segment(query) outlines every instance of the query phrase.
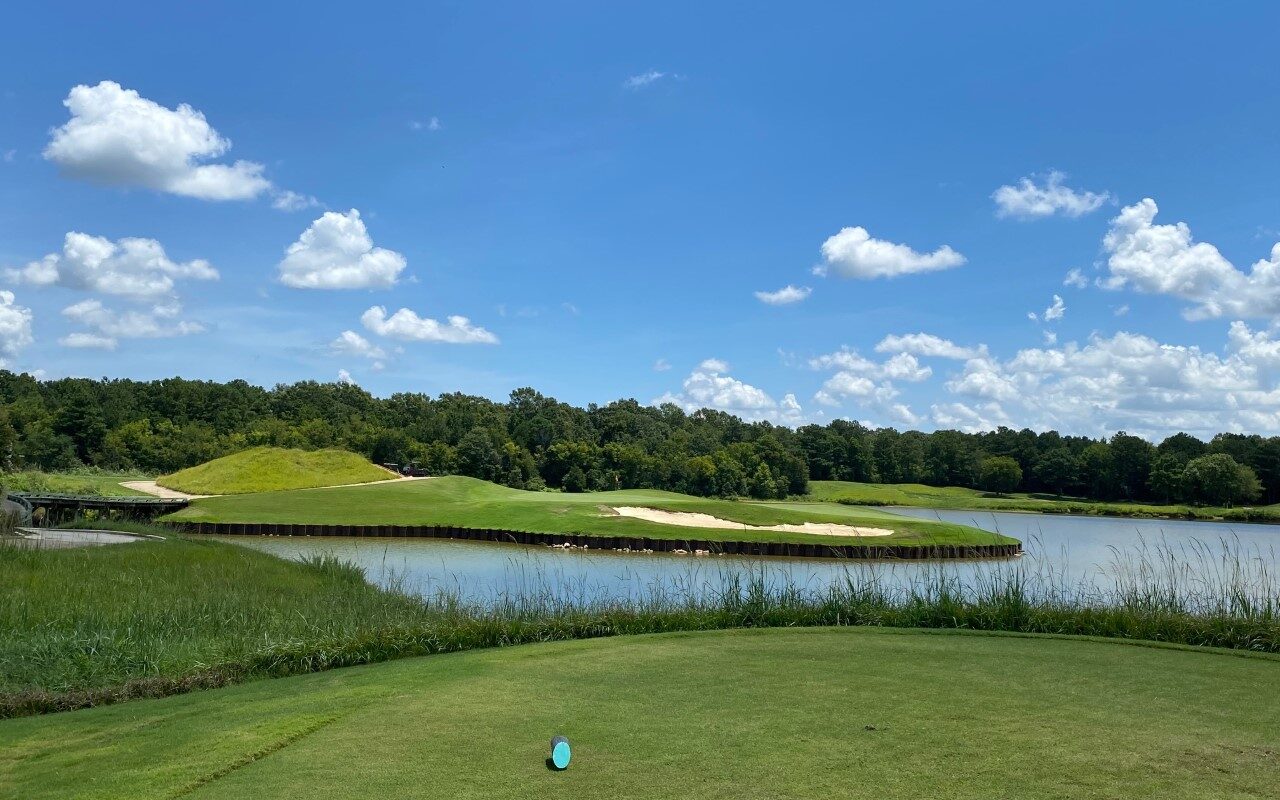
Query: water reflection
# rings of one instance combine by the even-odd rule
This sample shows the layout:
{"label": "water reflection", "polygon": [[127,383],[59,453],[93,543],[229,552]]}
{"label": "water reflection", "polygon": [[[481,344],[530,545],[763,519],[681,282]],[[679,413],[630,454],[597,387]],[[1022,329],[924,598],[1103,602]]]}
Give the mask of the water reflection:
{"label": "water reflection", "polygon": [[1026,553],[1021,558],[1002,562],[878,562],[621,553],[429,539],[382,539],[326,537],[221,537],[291,559],[325,552],[362,565],[371,581],[430,596],[446,591],[472,603],[488,604],[504,598],[535,596],[584,603],[600,600],[699,597],[718,592],[735,579],[762,577],[770,584],[819,591],[833,583],[874,581],[883,586],[909,588],[945,576],[969,587],[1015,575],[1037,594],[1061,595],[1063,599],[1101,597],[1158,584],[1172,591],[1208,596],[1245,591],[1256,600],[1274,603],[1279,593],[1275,580],[1280,526],[1040,515],[996,512],[893,509],[902,514],[968,524],[1022,539]]}

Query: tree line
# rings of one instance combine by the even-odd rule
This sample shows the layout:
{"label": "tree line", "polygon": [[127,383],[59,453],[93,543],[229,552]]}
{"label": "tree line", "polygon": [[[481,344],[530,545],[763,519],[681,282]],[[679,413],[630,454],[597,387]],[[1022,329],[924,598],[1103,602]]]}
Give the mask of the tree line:
{"label": "tree line", "polygon": [[343,447],[379,463],[415,464],[433,474],[464,474],[519,488],[576,491],[653,487],[703,496],[775,498],[806,493],[809,479],[970,487],[997,493],[1020,491],[1106,500],[1179,501],[1220,505],[1280,500],[1280,438],[1223,433],[1206,442],[1181,432],[1157,444],[1121,432],[1107,439],[1003,428],[987,433],[896,431],[843,420],[791,429],[707,409],[689,413],[675,405],[648,406],[631,399],[580,408],[521,387],[504,402],[457,393],[434,396],[405,392],[378,399],[355,385],[307,381],[264,388],[239,380],[225,383],[174,378],[154,381],[67,379],[48,381],[0,370],[0,468],[62,471],[84,467],[166,473],[260,444],[302,448]]}

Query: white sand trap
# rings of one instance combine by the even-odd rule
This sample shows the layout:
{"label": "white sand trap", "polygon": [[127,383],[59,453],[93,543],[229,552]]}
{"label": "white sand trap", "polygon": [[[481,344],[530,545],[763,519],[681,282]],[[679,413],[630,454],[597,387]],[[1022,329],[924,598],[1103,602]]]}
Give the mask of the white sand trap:
{"label": "white sand trap", "polygon": [[783,524],[767,526],[754,526],[723,519],[702,513],[669,511],[643,507],[613,507],[613,511],[620,516],[636,518],[655,523],[701,528],[788,532],[834,536],[861,537],[887,536],[893,533],[891,529],[845,525],[832,523],[821,523]]}

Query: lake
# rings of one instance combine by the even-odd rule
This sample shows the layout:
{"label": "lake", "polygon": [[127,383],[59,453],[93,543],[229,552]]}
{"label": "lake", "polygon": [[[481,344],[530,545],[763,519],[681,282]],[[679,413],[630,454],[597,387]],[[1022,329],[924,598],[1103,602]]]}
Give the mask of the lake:
{"label": "lake", "polygon": [[218,537],[288,558],[328,553],[363,566],[370,581],[429,596],[445,591],[484,605],[507,598],[537,596],[584,603],[604,599],[698,596],[721,591],[734,577],[763,576],[771,585],[820,590],[833,582],[873,580],[906,589],[945,575],[969,587],[1015,575],[1027,580],[1036,592],[1080,597],[1103,596],[1139,582],[1180,586],[1181,591],[1213,595],[1243,587],[1252,595],[1275,598],[1280,526],[971,511],[894,508],[894,513],[972,525],[1023,540],[1025,555],[1006,561],[864,562],[827,559],[795,559],[624,553],[431,539],[315,537]]}

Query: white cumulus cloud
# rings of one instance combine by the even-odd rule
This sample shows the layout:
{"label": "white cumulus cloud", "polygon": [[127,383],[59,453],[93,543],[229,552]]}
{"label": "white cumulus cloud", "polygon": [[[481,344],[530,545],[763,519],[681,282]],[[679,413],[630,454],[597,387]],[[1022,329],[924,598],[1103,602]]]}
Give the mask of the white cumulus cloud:
{"label": "white cumulus cloud", "polygon": [[18,356],[23,349],[34,342],[32,331],[33,315],[31,309],[18,305],[12,291],[0,290],[0,357],[0,367],[7,366],[7,359]]}
{"label": "white cumulus cloud", "polygon": [[1111,222],[1111,228],[1102,241],[1108,256],[1109,276],[1099,282],[1102,287],[1111,290],[1130,288],[1142,293],[1169,295],[1195,303],[1183,313],[1189,319],[1204,319],[1224,316],[1247,317],[1276,317],[1280,312],[1280,242],[1273,247],[1269,258],[1257,261],[1248,274],[1239,270],[1212,244],[1194,241],[1189,226],[1184,222],[1168,225],[1153,223],[1159,209],[1154,200],[1147,198],[1123,209]]}
{"label": "white cumulus cloud", "polygon": [[763,303],[771,305],[783,305],[796,303],[805,300],[811,293],[811,287],[799,287],[792,285],[788,285],[776,291],[758,291],[754,293],[755,297]]}
{"label": "white cumulus cloud", "polygon": [[69,177],[106,185],[135,186],[207,200],[240,200],[254,198],[270,188],[261,164],[243,160],[230,163],[201,163],[224,156],[232,144],[209,125],[203,114],[185,103],[171,110],[111,81],[103,81],[95,86],[75,85],[63,102],[72,116],[68,122],[54,130],[43,155]]}
{"label": "white cumulus cloud", "polygon": [[122,311],[109,308],[97,299],[88,299],[62,309],[62,314],[70,320],[90,329],[88,334],[71,334],[61,340],[62,344],[72,347],[99,347],[109,349],[114,348],[118,339],[144,338],[165,338],[188,335],[202,332],[206,329],[201,323],[177,320],[182,308],[174,302],[156,305],[147,310],[130,309]]}
{"label": "white cumulus cloud", "polygon": [[709,358],[700,363],[683,382],[681,393],[669,392],[654,400],[652,404],[674,403],[690,413],[705,408],[729,412],[751,420],[768,420],[784,424],[796,424],[803,419],[803,410],[793,393],[787,393],[779,402],[763,390],[729,375],[729,365],[721,359]]}
{"label": "white cumulus cloud", "polygon": [[287,250],[285,257],[278,266],[280,281],[286,285],[297,288],[325,289],[385,288],[394,285],[407,263],[403,255],[394,251],[374,246],[358,210],[352,209],[347,213],[327,212],[313,222]]}
{"label": "white cumulus cloud", "polygon": [[1028,317],[1033,320],[1037,320],[1042,319],[1046,322],[1056,321],[1062,319],[1065,314],[1066,307],[1065,302],[1061,296],[1053,294],[1051,305],[1043,311],[1042,315],[1038,315],[1034,312],[1029,312]]}
{"label": "white cumulus cloud", "polygon": [[[1123,430],[1157,439],[1180,430],[1204,437],[1225,431],[1273,434],[1280,431],[1280,343],[1272,332],[1252,330],[1242,320],[1232,323],[1223,354],[1193,346],[1168,344],[1140,334],[1120,332],[1110,336],[1094,335],[1083,346],[1073,342],[1057,347],[1022,349],[1006,361],[987,357],[968,360],[963,371],[946,382],[946,387],[958,400],[935,407],[934,422],[940,426],[979,429],[1005,424],[1101,436]],[[967,416],[960,405],[975,413]]]}
{"label": "white cumulus cloud", "polygon": [[337,355],[349,355],[361,357],[376,361],[386,358],[386,351],[374,344],[356,332],[349,330],[344,330],[330,345],[331,352]]}
{"label": "white cumulus cloud", "polygon": [[959,346],[950,340],[922,332],[911,334],[885,336],[875,347],[876,352],[885,353],[910,353],[918,356],[942,358],[956,360],[965,360],[985,355],[986,351],[985,345],[976,348]]}
{"label": "white cumulus cloud", "polygon": [[825,275],[831,272],[846,278],[869,279],[943,270],[960,266],[966,262],[966,258],[946,244],[929,253],[920,253],[906,245],[873,238],[864,227],[846,227],[826,240],[820,248],[825,262],[814,268],[815,274]]}
{"label": "white cumulus cloud", "polygon": [[1080,268],[1072,268],[1063,279],[1063,285],[1079,289],[1087,288],[1088,284],[1088,280]]}
{"label": "white cumulus cloud", "polygon": [[400,340],[460,344],[498,344],[499,340],[494,334],[481,327],[472,325],[468,318],[461,316],[450,316],[444,324],[434,319],[420,317],[410,309],[402,308],[388,317],[386,307],[374,306],[365,311],[360,319],[366,328],[381,336]]}
{"label": "white cumulus cloud", "polygon": [[295,212],[317,207],[321,205],[320,201],[315,197],[298,193],[290,190],[281,190],[273,193],[272,207],[278,210],[289,212]]}
{"label": "white cumulus cloud", "polygon": [[1074,218],[1093,212],[1111,199],[1110,193],[1075,190],[1061,184],[1066,177],[1063,172],[1051,171],[1042,184],[1036,184],[1034,176],[1024,177],[1015,185],[1002,185],[991,195],[997,206],[996,216],[1027,220],[1043,218],[1058,214]]}
{"label": "white cumulus cloud", "polygon": [[60,285],[69,288],[145,299],[173,295],[176,279],[217,280],[219,274],[207,261],[200,259],[178,263],[169,258],[157,240],[142,238],[124,238],[113,242],[105,238],[71,231],[65,237],[62,252],[50,254],[21,268],[5,270],[6,278],[12,282],[36,286]]}
{"label": "white cumulus cloud", "polygon": [[113,337],[90,333],[80,332],[74,332],[62,337],[58,341],[60,345],[71,348],[114,350],[119,342]]}

